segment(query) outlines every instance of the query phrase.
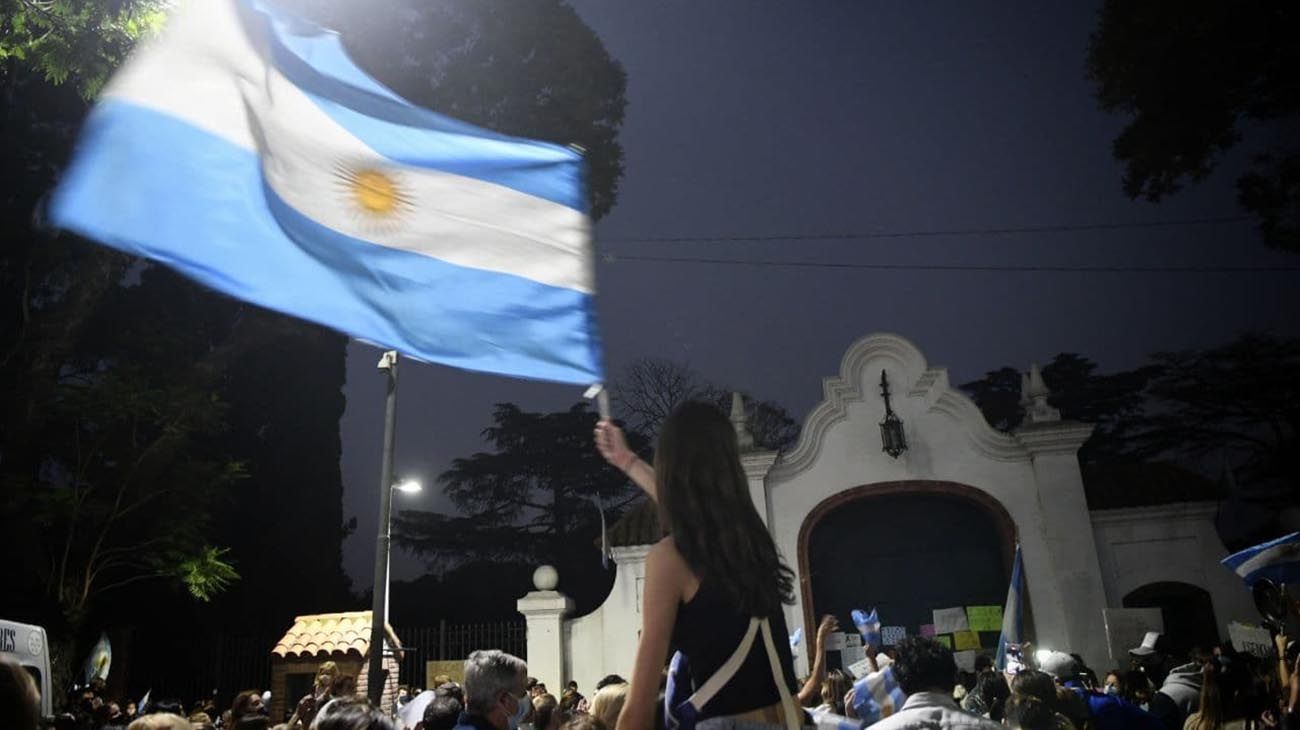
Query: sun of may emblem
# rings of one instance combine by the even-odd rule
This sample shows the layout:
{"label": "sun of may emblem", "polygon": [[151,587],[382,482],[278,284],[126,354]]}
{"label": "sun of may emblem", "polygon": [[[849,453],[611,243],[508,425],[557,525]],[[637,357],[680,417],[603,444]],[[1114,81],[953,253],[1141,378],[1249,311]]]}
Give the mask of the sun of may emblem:
{"label": "sun of may emblem", "polygon": [[356,213],[370,223],[380,223],[395,222],[397,216],[411,206],[411,201],[397,176],[391,172],[369,167],[359,167],[340,163],[334,171],[342,191]]}

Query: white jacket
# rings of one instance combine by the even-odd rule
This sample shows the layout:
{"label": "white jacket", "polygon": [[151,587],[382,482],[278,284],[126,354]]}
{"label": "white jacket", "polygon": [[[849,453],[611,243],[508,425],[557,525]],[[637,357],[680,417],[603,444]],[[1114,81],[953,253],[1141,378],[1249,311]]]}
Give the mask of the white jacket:
{"label": "white jacket", "polygon": [[982,717],[968,713],[960,709],[949,693],[935,692],[921,692],[910,695],[900,710],[870,726],[870,730],[1007,730],[1004,726]]}

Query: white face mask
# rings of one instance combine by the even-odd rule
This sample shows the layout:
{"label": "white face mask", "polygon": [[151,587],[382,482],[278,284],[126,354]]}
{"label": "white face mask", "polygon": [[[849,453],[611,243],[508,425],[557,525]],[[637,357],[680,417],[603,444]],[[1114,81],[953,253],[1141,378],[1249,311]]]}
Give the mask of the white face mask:
{"label": "white face mask", "polygon": [[1105,694],[1114,696],[1119,694],[1119,688],[1117,685],[1109,684],[1105,686]]}

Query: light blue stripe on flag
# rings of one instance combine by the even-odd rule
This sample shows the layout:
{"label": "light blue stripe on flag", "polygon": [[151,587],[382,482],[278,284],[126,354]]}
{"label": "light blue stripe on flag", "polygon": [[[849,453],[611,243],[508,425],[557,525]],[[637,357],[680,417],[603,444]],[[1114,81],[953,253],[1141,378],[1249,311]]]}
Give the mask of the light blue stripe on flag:
{"label": "light blue stripe on flag", "polygon": [[1021,547],[1017,543],[1013,563],[1012,572],[1003,614],[1003,623],[995,659],[995,666],[1000,670],[1005,670],[1007,666],[1007,652],[1009,644],[1023,644],[1023,618],[1022,611],[1023,589],[1022,558]]}
{"label": "light blue stripe on flag", "polygon": [[344,52],[336,34],[322,29],[313,29],[264,4],[251,2],[247,16],[261,22],[263,37],[277,68],[342,126],[380,154],[406,164],[437,169],[502,185],[585,212],[587,208],[580,152],[552,144],[505,136],[403,101],[358,68]]}
{"label": "light blue stripe on flag", "polygon": [[1266,578],[1278,584],[1291,584],[1300,583],[1300,532],[1296,532],[1268,542],[1248,548],[1234,554],[1223,560],[1222,564],[1232,569],[1248,584],[1252,585],[1259,580]]}
{"label": "light blue stripe on flag", "polygon": [[[156,259],[221,292],[346,332],[421,359],[476,370],[565,382],[586,383],[598,380],[599,353],[589,331],[590,296],[565,288],[547,286],[521,277],[454,266],[426,256],[350,239],[315,225],[266,194],[255,155],[168,116],[121,101],[110,100],[97,106],[84,128],[81,150],[52,204],[52,216],[62,226],[129,253]],[[202,179],[196,181],[193,160],[202,160]]]}
{"label": "light blue stripe on flag", "polygon": [[371,79],[348,59],[335,36],[281,16],[272,21],[245,0],[193,0],[115,76],[85,125],[77,152],[50,204],[53,223],[132,254],[154,258],[219,291],[327,326],[415,358],[504,375],[586,384],[603,379],[601,355],[594,324],[592,254],[580,154],[563,146],[507,137],[411,106]]}

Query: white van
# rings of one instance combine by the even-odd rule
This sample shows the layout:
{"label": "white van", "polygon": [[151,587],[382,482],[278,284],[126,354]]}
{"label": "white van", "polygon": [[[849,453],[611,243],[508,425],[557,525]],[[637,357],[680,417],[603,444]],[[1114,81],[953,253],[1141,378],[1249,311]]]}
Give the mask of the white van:
{"label": "white van", "polygon": [[40,693],[40,706],[42,717],[50,717],[53,713],[52,696],[50,690],[51,677],[49,648],[46,632],[42,627],[4,620],[0,620],[0,658],[12,661],[21,666],[33,677]]}

